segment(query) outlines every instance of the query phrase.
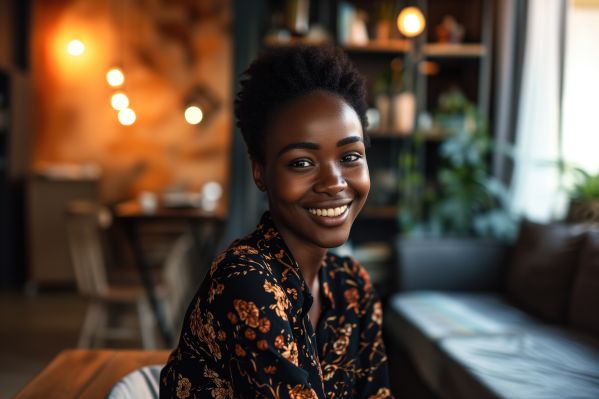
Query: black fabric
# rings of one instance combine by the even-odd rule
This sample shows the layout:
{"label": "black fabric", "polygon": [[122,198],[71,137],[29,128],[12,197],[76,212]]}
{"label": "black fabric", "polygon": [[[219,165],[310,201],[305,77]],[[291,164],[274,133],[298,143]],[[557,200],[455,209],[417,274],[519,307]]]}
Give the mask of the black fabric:
{"label": "black fabric", "polygon": [[587,235],[583,244],[580,255],[579,262],[571,296],[569,318],[570,325],[574,327],[594,334],[599,337],[599,231],[590,231]]}
{"label": "black fabric", "polygon": [[392,397],[389,387],[386,354],[382,339],[382,308],[365,269],[352,259],[328,254],[319,272],[322,312],[315,332],[307,314],[314,300],[298,266],[267,212],[254,233],[234,243],[216,258],[207,277],[190,306],[185,319],[178,347],[174,350],[161,374],[161,398],[191,398],[360,398],[379,399]]}

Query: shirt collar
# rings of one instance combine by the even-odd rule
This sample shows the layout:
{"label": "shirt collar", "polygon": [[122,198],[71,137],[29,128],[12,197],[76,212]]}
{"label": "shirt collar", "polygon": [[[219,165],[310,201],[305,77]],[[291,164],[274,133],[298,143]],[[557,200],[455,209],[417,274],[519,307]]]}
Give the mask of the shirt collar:
{"label": "shirt collar", "polygon": [[[273,258],[286,269],[282,271],[285,280],[295,288],[299,291],[298,305],[302,307],[302,314],[306,314],[314,302],[298,264],[275,225],[270,212],[266,211],[262,216],[257,228],[257,232],[261,241],[259,246],[265,249],[264,253],[269,257]],[[292,275],[290,279],[289,272]]]}

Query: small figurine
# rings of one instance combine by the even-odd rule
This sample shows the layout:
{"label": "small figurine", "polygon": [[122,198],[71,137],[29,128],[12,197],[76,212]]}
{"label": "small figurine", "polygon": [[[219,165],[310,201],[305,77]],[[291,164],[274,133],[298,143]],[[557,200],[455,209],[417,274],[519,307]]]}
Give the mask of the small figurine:
{"label": "small figurine", "polygon": [[465,30],[463,25],[459,24],[454,17],[450,15],[443,16],[442,22],[436,28],[436,33],[438,42],[443,43],[461,43],[464,37]]}

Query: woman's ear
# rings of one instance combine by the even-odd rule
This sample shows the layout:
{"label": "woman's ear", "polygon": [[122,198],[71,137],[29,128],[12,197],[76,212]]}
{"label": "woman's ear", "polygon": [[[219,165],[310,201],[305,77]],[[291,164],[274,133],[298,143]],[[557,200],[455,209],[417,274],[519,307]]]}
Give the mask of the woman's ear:
{"label": "woman's ear", "polygon": [[256,160],[252,159],[251,161],[252,165],[252,172],[254,181],[258,189],[263,192],[266,191],[266,185],[264,181],[264,165],[260,162]]}

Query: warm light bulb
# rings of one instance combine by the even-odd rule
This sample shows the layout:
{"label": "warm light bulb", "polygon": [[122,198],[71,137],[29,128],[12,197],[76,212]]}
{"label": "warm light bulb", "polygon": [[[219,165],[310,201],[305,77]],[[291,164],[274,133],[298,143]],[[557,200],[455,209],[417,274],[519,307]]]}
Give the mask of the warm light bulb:
{"label": "warm light bulb", "polygon": [[127,96],[127,95],[122,92],[117,92],[111,96],[111,104],[114,109],[119,111],[124,109],[128,107],[129,105],[129,100]]}
{"label": "warm light bulb", "polygon": [[125,108],[125,109],[120,110],[118,114],[118,119],[121,124],[125,126],[129,126],[135,123],[136,119],[136,115],[134,111],[133,110],[129,108]]}
{"label": "warm light bulb", "polygon": [[85,50],[85,45],[80,40],[74,39],[69,42],[67,46],[67,51],[69,55],[74,56],[79,56],[83,54]]}
{"label": "warm light bulb", "polygon": [[425,19],[420,9],[416,7],[405,7],[400,13],[397,18],[397,25],[400,32],[405,36],[410,38],[417,36],[422,33],[425,27],[426,23]]}
{"label": "warm light bulb", "polygon": [[203,117],[203,113],[201,109],[199,107],[195,106],[189,106],[185,111],[185,118],[188,123],[194,125],[198,124],[202,121]]}
{"label": "warm light bulb", "polygon": [[118,68],[112,68],[107,72],[106,77],[107,81],[110,86],[115,87],[121,86],[124,82],[125,78],[123,72]]}

